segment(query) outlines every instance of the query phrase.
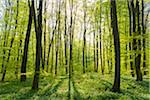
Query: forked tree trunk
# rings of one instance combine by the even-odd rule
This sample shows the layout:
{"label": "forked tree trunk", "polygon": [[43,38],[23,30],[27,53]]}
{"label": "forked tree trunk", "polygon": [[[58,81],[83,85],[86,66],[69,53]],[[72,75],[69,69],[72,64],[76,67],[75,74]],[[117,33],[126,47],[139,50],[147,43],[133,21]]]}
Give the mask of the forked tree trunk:
{"label": "forked tree trunk", "polygon": [[40,66],[41,52],[41,48],[42,34],[42,14],[43,0],[39,0],[39,9],[38,18],[37,23],[38,21],[38,25],[37,27],[36,21],[36,17],[34,5],[34,0],[32,0],[32,5],[33,11],[34,21],[36,36],[36,61],[35,70],[33,82],[32,87],[33,90],[37,90],[39,86],[39,80],[40,70]]}

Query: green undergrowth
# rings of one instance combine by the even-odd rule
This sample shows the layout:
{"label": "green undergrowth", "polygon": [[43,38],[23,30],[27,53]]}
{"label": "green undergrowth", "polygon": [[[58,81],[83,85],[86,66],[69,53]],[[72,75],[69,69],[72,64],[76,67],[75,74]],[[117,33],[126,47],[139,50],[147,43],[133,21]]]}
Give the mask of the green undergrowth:
{"label": "green undergrowth", "polygon": [[[71,84],[71,99],[78,100],[117,100],[115,99],[124,100],[148,100],[150,99],[149,86],[149,79],[148,77],[144,77],[144,81],[140,82],[135,81],[135,78],[133,78],[127,75],[122,75],[121,78],[121,89],[120,93],[115,93],[111,92],[111,90],[113,82],[113,77],[115,77],[111,74],[107,74],[103,76],[97,73],[89,72],[91,73],[82,74],[78,73],[74,73]],[[27,79],[26,82],[21,82],[18,80],[8,81],[4,82],[0,82],[0,100],[67,100],[68,92],[68,77],[66,76],[61,76],[53,77],[49,75],[45,76],[41,76],[40,83],[40,87],[38,91],[35,91],[31,90],[32,83],[32,79],[30,78]]]}

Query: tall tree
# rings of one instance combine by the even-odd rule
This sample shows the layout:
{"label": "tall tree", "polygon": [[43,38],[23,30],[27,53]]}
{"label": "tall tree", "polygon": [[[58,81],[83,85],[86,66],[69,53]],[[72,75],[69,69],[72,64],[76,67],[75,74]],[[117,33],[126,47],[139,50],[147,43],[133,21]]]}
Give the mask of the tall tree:
{"label": "tall tree", "polygon": [[[8,56],[6,62],[6,64],[8,64],[10,59],[11,52],[15,39],[17,31],[18,23],[18,14],[19,10],[18,9],[20,8],[17,8],[17,10],[15,20],[15,26],[14,27],[15,31],[12,36],[10,44],[10,49],[8,51]],[[6,73],[6,70],[8,65],[7,65],[5,66],[4,66],[2,75],[2,79],[0,80],[4,81]],[[19,7],[19,0],[15,1],[17,2],[17,7]],[[11,7],[11,3],[10,0],[8,1],[10,2],[8,2],[10,7]],[[10,27],[11,29],[11,26]]]}
{"label": "tall tree", "polygon": [[43,44],[44,42],[44,46],[43,50],[44,48],[43,52],[44,54],[42,60],[42,68],[44,69],[45,68],[46,56],[46,36],[47,22],[46,18],[47,8],[47,0],[45,0],[44,5],[44,37]]}
{"label": "tall tree", "polygon": [[141,11],[142,21],[141,22],[142,28],[143,42],[143,61],[144,75],[148,74],[145,72],[147,72],[146,69],[146,37],[145,39],[146,31],[146,27],[144,26],[146,26],[144,22],[145,18],[144,17],[144,0],[142,0],[142,13]]}
{"label": "tall tree", "polygon": [[[138,39],[134,41],[136,42],[136,47],[133,49],[136,51],[135,58],[136,74],[137,78],[136,80],[138,81],[142,81],[143,80],[142,75],[141,68],[140,70],[141,58],[141,38],[136,38]],[[136,8],[137,22],[137,33],[134,33],[136,37],[137,36],[141,36],[141,32],[140,21],[140,13],[139,4],[139,0],[136,0]]]}
{"label": "tall tree", "polygon": [[57,75],[58,66],[59,60],[58,58],[60,57],[58,57],[60,53],[59,51],[60,47],[59,49],[60,45],[60,39],[59,41],[60,37],[60,19],[61,21],[60,17],[61,11],[60,5],[61,7],[60,3],[61,5],[61,0],[56,2],[58,3],[58,15],[56,12],[56,14],[58,18],[58,30],[56,36],[55,34],[56,47],[56,54],[55,58],[56,56],[55,65],[55,74]]}
{"label": "tall tree", "polygon": [[[9,33],[7,32],[8,24],[8,20],[7,20],[9,13],[10,9],[6,8],[8,7],[7,2],[6,0],[5,3],[5,7],[6,5],[4,17],[7,18],[3,21],[5,22],[4,29],[4,38],[3,36],[4,40],[3,46],[4,50],[3,48],[3,53],[2,66],[1,73],[3,73],[5,65],[5,61],[6,57],[5,55],[6,53],[6,49],[5,48],[7,45],[8,38],[7,40],[8,36]],[[11,19],[12,19],[12,18],[11,17]]]}
{"label": "tall tree", "polygon": [[86,14],[87,16],[86,11],[86,0],[83,1],[84,17],[84,27],[83,40],[84,44],[83,42],[83,52],[82,50],[83,54],[83,60],[82,58],[83,62],[82,60],[83,64],[83,73],[85,73],[85,62],[86,48]]}
{"label": "tall tree", "polygon": [[[109,58],[108,56],[109,60],[109,62],[108,65],[109,63],[108,67],[109,75],[112,71],[112,65],[113,67],[112,62],[112,56],[109,56],[113,53],[112,50],[112,37],[111,30],[112,32],[111,27],[109,16],[109,12],[106,8],[106,15],[107,21],[107,25],[109,33],[109,39],[108,37],[109,41],[108,39],[109,44],[108,42],[109,46],[108,44],[109,48],[108,54]],[[109,5],[106,7],[109,8]]]}
{"label": "tall tree", "polygon": [[28,56],[27,58],[28,54],[28,48],[30,35],[32,23],[32,12],[33,14],[32,8],[30,4],[29,0],[28,0],[29,12],[28,26],[27,27],[26,35],[24,47],[24,51],[22,60],[21,69],[21,79],[19,80],[24,81],[26,80],[26,68],[27,62]]}
{"label": "tall tree", "polygon": [[66,9],[67,5],[67,0],[65,0],[65,16],[64,20],[65,24],[64,37],[65,41],[64,39],[65,43],[65,49],[64,47],[65,51],[65,69],[67,75],[68,72],[68,58],[67,54],[68,56],[67,43],[68,39],[67,30],[67,7]]}
{"label": "tall tree", "polygon": [[114,41],[115,53],[115,75],[114,82],[113,86],[112,91],[117,92],[121,91],[120,90],[120,42],[119,38],[118,25],[117,17],[116,6],[116,0],[110,0],[111,12],[111,25],[113,32],[114,33],[112,33],[114,37]]}
{"label": "tall tree", "polygon": [[100,53],[100,57],[101,71],[103,75],[104,73],[103,68],[104,66],[103,65],[102,52],[102,30],[101,26],[102,22],[102,3],[101,5],[102,1],[100,0],[100,6],[99,4],[100,8],[100,20],[99,24],[100,22],[99,31],[99,38],[100,44],[99,42]]}
{"label": "tall tree", "polygon": [[70,5],[70,22],[69,31],[70,45],[70,49],[69,62],[69,70],[68,68],[69,72],[69,76],[68,87],[68,99],[71,99],[71,87],[72,73],[73,63],[72,59],[73,57],[72,56],[73,52],[72,54],[73,44],[73,32],[72,34],[73,26],[73,0],[71,0],[69,1]]}
{"label": "tall tree", "polygon": [[38,20],[37,18],[38,25],[36,22],[36,17],[34,5],[34,0],[32,0],[32,5],[34,20],[35,29],[36,35],[36,61],[35,70],[33,82],[32,87],[33,91],[34,90],[38,89],[39,80],[40,70],[40,66],[41,52],[41,48],[42,34],[42,12],[43,4],[43,0],[39,0],[39,5]]}
{"label": "tall tree", "polygon": [[[98,48],[99,50],[98,46],[99,42],[98,44],[99,40],[99,36],[98,38],[99,35],[97,31],[96,38],[96,67],[95,71],[98,72],[99,61],[99,57],[98,52],[99,54],[98,50],[99,52]],[[96,22],[97,24],[98,26],[98,22]]]}
{"label": "tall tree", "polygon": [[[125,68],[127,72],[128,60],[128,51],[129,53],[128,46],[129,42],[130,41],[126,41],[125,48]],[[127,40],[128,40],[128,36],[127,25],[128,21],[127,23],[126,18],[129,18],[125,16],[124,21],[124,32],[127,38]],[[127,4],[126,6],[127,1],[126,3],[125,1],[124,8],[126,8]],[[128,11],[125,12],[128,13]]]}
{"label": "tall tree", "polygon": [[96,49],[95,44],[95,38],[96,34],[95,36],[96,33],[94,29],[93,36],[93,44],[94,48],[93,48],[94,60],[94,71],[96,71],[96,50],[95,47]]}
{"label": "tall tree", "polygon": [[[131,73],[132,77],[134,77],[134,73],[133,62],[133,57],[131,53],[133,49],[133,43],[132,39],[130,39],[129,38],[129,44],[130,56],[129,54],[130,58],[130,63]],[[131,8],[131,2],[130,4],[129,0],[127,0],[128,4],[129,20],[129,34],[130,38],[132,37],[132,18],[131,13],[132,15]]]}
{"label": "tall tree", "polygon": [[[142,81],[142,74],[140,69],[141,57],[141,41],[139,37],[137,38],[135,37],[140,36],[141,32],[140,24],[140,20],[139,16],[140,16],[139,6],[139,2],[140,1],[136,0],[136,5],[135,7],[134,0],[131,0],[131,4],[132,16],[132,21],[133,19],[132,25],[133,37],[134,35],[133,42],[133,48],[134,52],[135,64],[134,63],[136,71],[137,81]],[[136,30],[137,28],[137,32]]]}
{"label": "tall tree", "polygon": [[[56,15],[56,20],[55,25],[52,31],[52,38],[49,43],[48,51],[47,60],[47,70],[48,72],[49,61],[50,55],[50,51],[52,46],[55,47],[53,46],[54,40],[54,38],[55,32],[57,28],[58,20],[57,16]],[[52,49],[53,49],[53,48],[52,47]],[[53,58],[53,55],[52,56]]]}

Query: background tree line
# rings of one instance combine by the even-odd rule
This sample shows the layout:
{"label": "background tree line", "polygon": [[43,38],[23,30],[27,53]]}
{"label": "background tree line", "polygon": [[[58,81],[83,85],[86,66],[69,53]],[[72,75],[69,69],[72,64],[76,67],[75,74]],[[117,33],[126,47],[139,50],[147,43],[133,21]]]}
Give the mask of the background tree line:
{"label": "background tree line", "polygon": [[[148,6],[149,4],[148,0],[96,0],[92,1],[88,0],[27,0],[29,1],[21,0],[5,0],[0,2],[3,8],[1,20],[0,25],[1,30],[0,33],[0,64],[1,74],[0,72],[2,82],[8,79],[12,79],[16,78],[21,80],[21,82],[26,81],[26,78],[33,76],[33,80],[32,89],[39,89],[39,84],[40,74],[45,74],[57,76],[62,75],[68,75],[68,87],[69,91],[71,90],[71,83],[72,83],[74,74],[79,73],[83,74],[87,72],[100,72],[103,77],[105,73],[106,74],[114,74],[114,83],[112,87],[112,91],[116,92],[120,91],[120,75],[125,74],[132,75],[132,77],[136,77],[137,81],[143,81],[143,76],[148,74],[148,69],[150,64],[148,61],[150,56],[149,51],[150,50],[149,46],[149,14],[150,10]],[[68,96],[70,97],[70,91]]]}

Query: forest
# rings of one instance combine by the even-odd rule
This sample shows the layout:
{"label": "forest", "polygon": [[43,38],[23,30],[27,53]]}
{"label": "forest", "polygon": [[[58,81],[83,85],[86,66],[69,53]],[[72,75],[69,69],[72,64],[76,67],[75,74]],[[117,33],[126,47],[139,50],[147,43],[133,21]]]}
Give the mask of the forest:
{"label": "forest", "polygon": [[150,98],[150,0],[0,0],[0,100],[149,100]]}

